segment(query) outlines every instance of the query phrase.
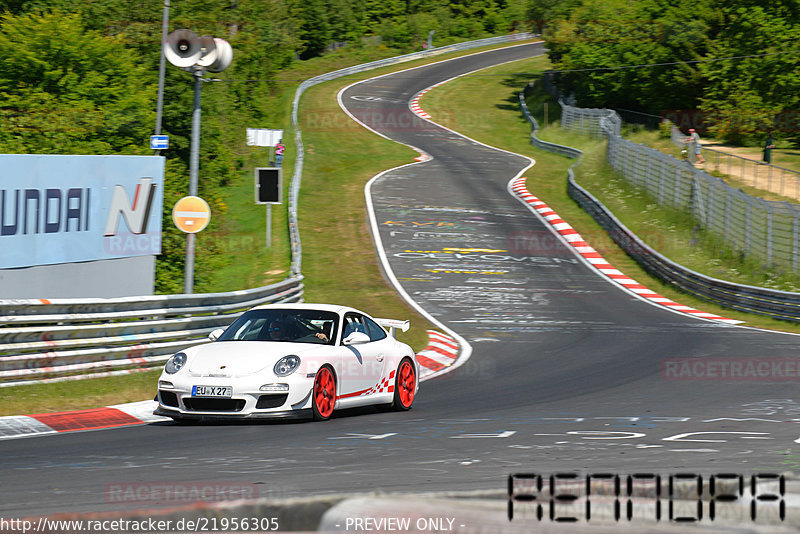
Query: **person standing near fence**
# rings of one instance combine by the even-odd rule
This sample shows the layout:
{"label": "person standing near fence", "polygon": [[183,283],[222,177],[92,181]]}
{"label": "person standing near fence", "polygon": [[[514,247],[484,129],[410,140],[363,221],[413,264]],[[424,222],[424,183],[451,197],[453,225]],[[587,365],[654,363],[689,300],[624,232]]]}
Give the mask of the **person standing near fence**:
{"label": "person standing near fence", "polygon": [[775,148],[773,138],[771,132],[767,134],[763,151],[763,161],[768,164],[771,164],[771,157],[772,159],[771,151]]}
{"label": "person standing near fence", "polygon": [[282,140],[279,140],[275,147],[275,162],[277,167],[281,167],[285,148],[283,144],[282,145]]}
{"label": "person standing near fence", "polygon": [[690,144],[690,150],[693,150],[695,157],[695,162],[701,164],[705,163],[704,157],[701,153],[700,137],[694,128],[689,129],[689,136],[686,141]]}

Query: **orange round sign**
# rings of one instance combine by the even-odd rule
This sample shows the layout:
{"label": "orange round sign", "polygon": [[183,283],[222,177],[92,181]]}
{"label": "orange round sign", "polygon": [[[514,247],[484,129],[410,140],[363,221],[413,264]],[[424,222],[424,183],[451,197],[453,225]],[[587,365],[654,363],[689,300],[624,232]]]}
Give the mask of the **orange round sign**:
{"label": "orange round sign", "polygon": [[174,206],[172,215],[173,221],[177,228],[187,233],[196,233],[201,231],[207,226],[210,221],[211,215],[210,208],[206,201],[199,197],[193,196],[188,196],[179,200]]}

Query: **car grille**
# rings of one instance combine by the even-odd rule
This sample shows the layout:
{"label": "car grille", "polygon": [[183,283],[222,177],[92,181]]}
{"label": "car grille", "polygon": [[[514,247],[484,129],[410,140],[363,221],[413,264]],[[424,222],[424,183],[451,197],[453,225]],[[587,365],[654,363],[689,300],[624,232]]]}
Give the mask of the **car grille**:
{"label": "car grille", "polygon": [[184,398],[183,401],[187,410],[192,411],[207,411],[230,412],[237,412],[242,410],[245,405],[245,400],[241,399],[230,399],[224,398],[220,399],[214,398]]}
{"label": "car grille", "polygon": [[288,394],[272,394],[270,395],[260,395],[256,405],[256,409],[263,409],[276,408],[282,406],[286,401]]}
{"label": "car grille", "polygon": [[162,390],[159,390],[159,394],[160,400],[163,405],[174,407],[179,407],[178,399],[176,393]]}

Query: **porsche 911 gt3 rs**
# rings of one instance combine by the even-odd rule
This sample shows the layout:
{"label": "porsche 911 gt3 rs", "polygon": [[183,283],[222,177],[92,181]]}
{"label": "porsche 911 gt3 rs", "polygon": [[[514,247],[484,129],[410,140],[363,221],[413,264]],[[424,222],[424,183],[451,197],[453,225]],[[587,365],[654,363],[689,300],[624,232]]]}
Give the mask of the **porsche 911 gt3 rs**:
{"label": "porsche 911 gt3 rs", "polygon": [[310,416],[317,420],[327,420],[337,409],[367,405],[382,405],[398,410],[410,410],[418,389],[419,367],[412,348],[394,338],[395,329],[408,330],[409,322],[373,318],[358,310],[343,306],[312,304],[273,304],[253,308],[242,315],[226,329],[217,329],[208,336],[212,342],[185,349],[169,358],[158,381],[158,406],[154,413],[179,420],[235,419]]}

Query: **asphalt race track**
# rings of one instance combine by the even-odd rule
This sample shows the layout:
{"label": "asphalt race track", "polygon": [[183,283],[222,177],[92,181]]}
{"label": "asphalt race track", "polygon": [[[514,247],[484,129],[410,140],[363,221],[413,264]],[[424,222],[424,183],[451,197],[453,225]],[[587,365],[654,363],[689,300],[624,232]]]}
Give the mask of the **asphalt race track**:
{"label": "asphalt race track", "polygon": [[[391,269],[407,294],[437,320],[469,342],[473,350],[468,361],[450,373],[424,383],[411,413],[380,413],[372,409],[343,413],[325,423],[275,423],[232,425],[184,425],[162,423],[0,442],[0,516],[15,517],[63,512],[117,510],[154,506],[153,502],[120,498],[114,487],[182,483],[237,484],[254,492],[247,497],[282,497],[371,490],[393,492],[504,489],[507,474],[576,472],[745,474],[796,470],[800,461],[800,401],[795,380],[774,380],[783,359],[797,356],[800,337],[732,326],[685,316],[643,301],[609,283],[575,256],[531,211],[508,191],[508,182],[522,172],[532,177],[537,171],[528,159],[486,147],[415,117],[407,103],[416,93],[436,83],[481,68],[542,53],[541,44],[530,44],[478,54],[357,83],[339,96],[347,110],[381,134],[424,151],[434,159],[388,171],[371,184],[375,221]],[[768,361],[769,376],[731,381],[670,376],[670,365],[755,360]]]}

